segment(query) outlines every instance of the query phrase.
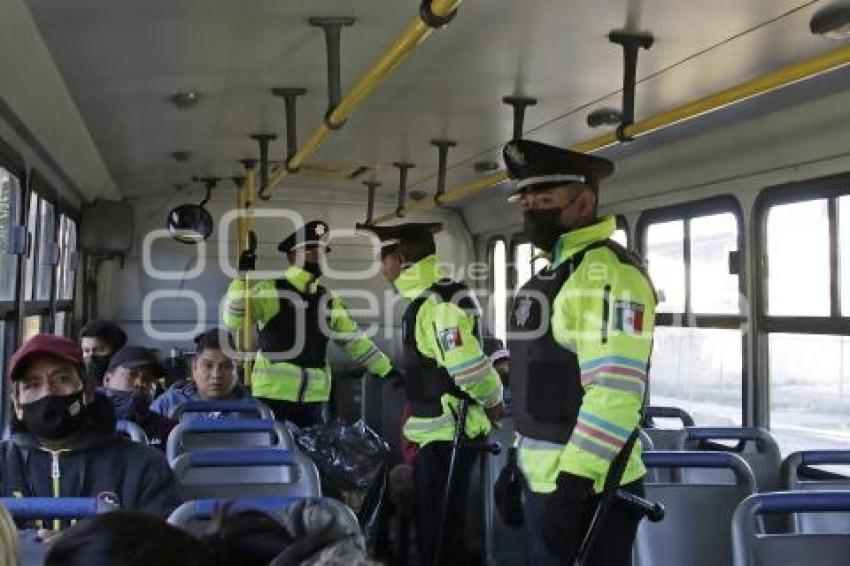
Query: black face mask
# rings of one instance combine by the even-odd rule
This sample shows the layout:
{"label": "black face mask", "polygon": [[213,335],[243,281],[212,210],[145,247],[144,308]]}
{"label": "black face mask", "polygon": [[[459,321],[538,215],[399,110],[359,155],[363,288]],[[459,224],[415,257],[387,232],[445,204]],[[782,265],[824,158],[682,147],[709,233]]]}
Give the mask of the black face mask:
{"label": "black face mask", "polygon": [[85,362],[85,369],[87,374],[95,385],[101,385],[110,360],[109,356],[92,355]]}
{"label": "black face mask", "polygon": [[48,395],[37,401],[21,405],[23,420],[29,432],[39,438],[49,440],[59,440],[70,436],[81,429],[85,424],[85,406],[83,402],[83,389],[78,392],[63,396]]}
{"label": "black face mask", "polygon": [[116,415],[118,419],[129,420],[136,416],[142,416],[146,414],[149,409],[150,402],[147,396],[136,391],[121,391],[109,390],[108,393],[114,407]]}
{"label": "black face mask", "polygon": [[563,208],[555,208],[553,209],[533,209],[524,211],[524,224],[523,233],[533,245],[547,252],[552,252],[559,237],[568,230],[560,222],[560,218]]}
{"label": "black face mask", "polygon": [[320,262],[304,262],[303,269],[312,275],[316,278],[320,277],[322,274],[322,268]]}

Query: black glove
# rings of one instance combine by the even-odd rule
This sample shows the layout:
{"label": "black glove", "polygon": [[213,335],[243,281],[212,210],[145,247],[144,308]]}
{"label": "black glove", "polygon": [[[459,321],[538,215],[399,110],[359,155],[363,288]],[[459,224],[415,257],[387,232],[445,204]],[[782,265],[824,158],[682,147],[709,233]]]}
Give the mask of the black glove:
{"label": "black glove", "polygon": [[393,387],[398,388],[404,387],[405,383],[405,376],[401,372],[394,368],[384,376],[384,380],[392,385]]}
{"label": "black glove", "polygon": [[248,271],[252,271],[256,269],[256,263],[257,255],[255,251],[249,250],[244,250],[240,255],[238,263],[238,271],[243,272]]}
{"label": "black glove", "polygon": [[518,465],[517,450],[514,446],[508,450],[508,461],[500,473],[494,485],[494,501],[496,509],[503,523],[511,527],[518,528],[522,526],[524,522],[522,503],[522,493],[526,482],[523,474]]}
{"label": "black glove", "polygon": [[557,479],[556,489],[548,498],[543,512],[542,523],[542,537],[548,549],[566,564],[572,564],[581,546],[598,499],[595,495],[592,480],[561,471]]}

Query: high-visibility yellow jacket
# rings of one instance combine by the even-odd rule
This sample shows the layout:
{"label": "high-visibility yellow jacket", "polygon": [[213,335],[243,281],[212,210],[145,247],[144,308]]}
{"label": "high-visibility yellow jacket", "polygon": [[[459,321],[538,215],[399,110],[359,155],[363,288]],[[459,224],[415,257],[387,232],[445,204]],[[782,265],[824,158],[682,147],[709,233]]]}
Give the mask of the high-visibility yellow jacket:
{"label": "high-visibility yellow jacket", "polygon": [[[562,235],[557,243],[552,259],[552,269],[556,269],[579,253],[581,260],[559,290],[552,305],[550,322],[552,334],[557,344],[576,355],[583,392],[576,422],[565,445],[527,437],[519,437],[519,462],[533,491],[541,493],[553,492],[559,472],[566,472],[593,480],[595,491],[601,492],[611,463],[638,424],[647,381],[656,307],[655,292],[644,271],[606,245],[597,245],[611,237],[615,230],[615,218],[608,216],[596,223]],[[646,473],[640,457],[641,447],[638,441],[632,451],[621,482],[625,484],[636,480]]]}
{"label": "high-visibility yellow jacket", "polygon": [[[301,367],[278,357],[258,350],[252,374],[252,392],[254,396],[293,402],[324,402],[330,398],[332,373],[325,359],[323,367]],[[358,364],[374,374],[383,377],[392,370],[391,361],[359,328],[348,312],[342,300],[330,290],[327,324],[332,333],[332,339]],[[260,330],[280,312],[280,300],[276,280],[264,280],[250,285],[250,302],[253,318]],[[229,286],[223,316],[225,325],[233,329],[240,329],[244,324],[246,285],[244,279],[234,279]],[[323,291],[311,273],[291,265],[283,274],[284,279],[300,293],[312,294]]]}
{"label": "high-visibility yellow jacket", "polygon": [[[490,423],[483,410],[501,403],[503,390],[501,380],[482,350],[479,340],[475,335],[476,317],[451,301],[442,300],[438,294],[428,292],[441,280],[446,281],[436,255],[431,255],[404,270],[394,284],[397,291],[412,301],[427,295],[415,315],[414,327],[415,347],[422,358],[433,361],[441,370],[446,372],[455,385],[473,401],[469,408],[464,432],[471,438],[486,435],[490,430]],[[411,441],[422,446],[434,441],[451,441],[454,435],[455,419],[460,401],[457,396],[447,393],[440,397],[441,410],[437,416],[410,416],[404,425],[403,434]],[[415,379],[413,372],[408,372],[406,380]]]}

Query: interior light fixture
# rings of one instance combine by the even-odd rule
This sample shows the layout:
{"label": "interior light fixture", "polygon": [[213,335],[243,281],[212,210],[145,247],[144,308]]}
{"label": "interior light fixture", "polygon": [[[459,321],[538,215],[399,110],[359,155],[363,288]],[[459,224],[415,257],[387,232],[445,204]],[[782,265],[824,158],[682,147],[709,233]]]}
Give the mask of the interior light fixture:
{"label": "interior light fixture", "polygon": [[170,211],[167,218],[167,227],[172,238],[179,242],[189,244],[196,244],[207,239],[212,233],[214,224],[211,214],[203,207],[211,199],[211,191],[215,183],[207,181],[205,198],[198,204],[186,204],[178,206]]}
{"label": "interior light fixture", "polygon": [[587,118],[587,125],[592,128],[597,128],[607,126],[616,126],[620,124],[622,120],[622,114],[619,110],[612,108],[601,108],[591,112]]}
{"label": "interior light fixture", "polygon": [[171,101],[178,109],[183,110],[195,107],[199,102],[201,98],[201,93],[196,90],[192,89],[189,90],[178,92],[171,96]]}
{"label": "interior light fixture", "polygon": [[846,1],[841,1],[827,6],[815,12],[810,21],[810,30],[812,34],[819,35],[834,39],[845,39],[850,37],[850,2]]}

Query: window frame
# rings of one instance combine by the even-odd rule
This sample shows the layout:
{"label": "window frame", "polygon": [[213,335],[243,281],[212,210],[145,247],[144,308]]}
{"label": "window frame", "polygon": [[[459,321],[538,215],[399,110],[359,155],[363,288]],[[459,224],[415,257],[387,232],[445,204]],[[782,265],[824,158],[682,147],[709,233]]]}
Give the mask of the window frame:
{"label": "window frame", "polygon": [[[741,365],[741,426],[751,426],[752,422],[748,408],[751,402],[750,373],[748,363],[750,348],[747,333],[744,329],[750,315],[745,305],[741,305],[741,311],[738,315],[722,314],[693,314],[691,304],[691,256],[690,219],[714,214],[731,213],[735,217],[738,228],[738,290],[741,297],[747,297],[747,279],[746,272],[747,264],[746,236],[743,209],[737,197],[731,194],[723,194],[702,199],[646,210],[641,213],[636,226],[635,241],[635,248],[642,257],[646,257],[646,240],[649,226],[655,223],[679,220],[683,221],[683,259],[685,266],[685,308],[683,313],[656,313],[656,326],[675,326],[688,328],[742,330]],[[651,385],[647,396],[651,400]]]}
{"label": "window frame", "polygon": [[632,251],[633,247],[634,239],[630,230],[629,222],[625,215],[621,214],[615,214],[615,224],[616,222],[615,230],[623,230],[626,235],[626,248]]}
{"label": "window frame", "polygon": [[508,314],[510,311],[510,300],[512,292],[512,284],[511,279],[513,270],[509,268],[512,260],[512,248],[508,237],[501,235],[494,235],[487,240],[486,247],[486,256],[489,269],[487,286],[490,295],[488,300],[487,327],[490,335],[495,336],[496,327],[495,320],[495,302],[496,298],[495,289],[495,264],[493,255],[496,244],[500,241],[505,245],[505,272],[504,274],[506,286],[505,293],[505,304],[504,308],[505,316],[505,321],[504,321],[506,332],[508,327]]}

